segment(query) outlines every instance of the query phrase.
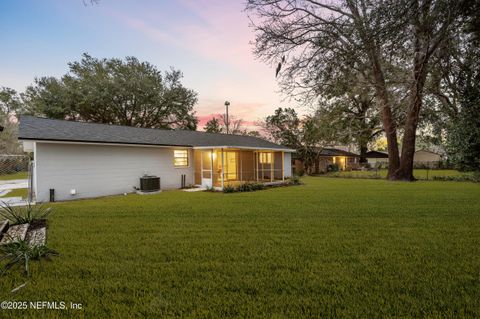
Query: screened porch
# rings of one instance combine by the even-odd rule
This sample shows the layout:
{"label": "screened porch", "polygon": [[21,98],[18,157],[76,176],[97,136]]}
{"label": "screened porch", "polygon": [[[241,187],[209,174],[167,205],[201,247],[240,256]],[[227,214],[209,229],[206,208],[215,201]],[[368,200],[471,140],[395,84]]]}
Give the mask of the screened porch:
{"label": "screened porch", "polygon": [[195,184],[205,187],[218,187],[222,188],[227,185],[234,185],[246,182],[272,182],[284,180],[284,151],[256,150],[225,148],[215,148],[213,149],[198,149],[194,150],[195,175]]}

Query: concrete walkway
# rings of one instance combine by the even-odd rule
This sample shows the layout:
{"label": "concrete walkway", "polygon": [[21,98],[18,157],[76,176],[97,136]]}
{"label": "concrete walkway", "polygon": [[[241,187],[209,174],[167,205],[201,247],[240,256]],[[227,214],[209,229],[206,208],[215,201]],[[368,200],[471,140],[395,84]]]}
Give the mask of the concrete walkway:
{"label": "concrete walkway", "polygon": [[8,180],[0,181],[0,191],[3,190],[11,189],[28,188],[28,180],[26,179],[20,179],[18,180]]}
{"label": "concrete walkway", "polygon": [[[26,179],[19,179],[17,180],[12,180],[0,181],[0,196],[4,196],[8,194],[11,190],[16,189],[28,188],[28,180]],[[2,201],[10,205],[11,206],[23,206],[28,204],[27,202],[20,197],[0,197],[0,201]]]}

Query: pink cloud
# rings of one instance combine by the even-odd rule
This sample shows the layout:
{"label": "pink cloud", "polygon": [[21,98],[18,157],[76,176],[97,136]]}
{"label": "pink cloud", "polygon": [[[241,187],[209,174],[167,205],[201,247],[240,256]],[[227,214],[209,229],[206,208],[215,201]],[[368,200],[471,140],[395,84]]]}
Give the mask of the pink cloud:
{"label": "pink cloud", "polygon": [[251,52],[250,42],[253,38],[253,33],[248,26],[249,22],[241,2],[210,0],[178,0],[177,4],[187,13],[184,17],[179,17],[178,22],[167,18],[168,11],[152,11],[151,8],[140,9],[144,12],[108,12],[111,16],[127,27],[142,34],[155,42],[167,47],[171,52],[180,49],[217,63],[221,65],[210,73],[196,74],[196,68],[188,70],[185,74],[191,77],[188,85],[199,92],[199,102],[195,108],[200,119],[199,129],[203,127],[210,115],[224,113],[224,98],[231,102],[230,113],[236,117],[245,121],[247,126],[254,126],[254,122],[272,113],[275,108],[282,106],[279,95],[275,91],[277,87],[273,69],[256,60]]}

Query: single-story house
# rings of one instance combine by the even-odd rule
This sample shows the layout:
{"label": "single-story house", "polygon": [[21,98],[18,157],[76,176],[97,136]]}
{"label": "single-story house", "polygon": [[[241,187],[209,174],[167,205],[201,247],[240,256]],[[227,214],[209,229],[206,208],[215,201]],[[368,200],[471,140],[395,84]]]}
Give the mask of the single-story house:
{"label": "single-story house", "polygon": [[[428,150],[421,149],[414,152],[414,157],[413,161],[414,163],[414,167],[427,167],[434,168],[439,167],[442,160],[442,155]],[[375,151],[371,151],[366,153],[366,157],[368,162],[371,166],[376,166],[376,167],[384,165],[388,165],[388,154],[383,152]]]}
{"label": "single-story house", "polygon": [[442,155],[439,154],[428,150],[422,149],[415,151],[413,160],[414,162],[414,166],[418,166],[416,167],[423,166],[433,168],[439,167],[440,164],[442,160]]}
{"label": "single-story house", "polygon": [[160,177],[161,189],[179,188],[183,185],[197,185],[222,188],[226,185],[248,181],[268,182],[279,181],[291,176],[291,154],[294,150],[256,137],[209,133],[194,131],[153,129],[49,119],[29,116],[21,116],[19,122],[19,138],[25,150],[33,153],[34,160],[32,189],[37,202],[44,202],[49,200],[52,189],[56,200],[66,200],[129,193],[139,187],[139,178],[144,175],[154,175]]}
{"label": "single-story house", "polygon": [[[335,148],[322,148],[320,151],[319,159],[314,168],[312,173],[324,173],[328,171],[329,165],[337,165],[339,170],[350,170],[359,168],[360,160],[360,156],[357,154],[343,150]],[[292,166],[294,173],[297,173],[303,171],[303,164],[301,160],[294,155],[292,158]]]}
{"label": "single-story house", "polygon": [[370,151],[365,154],[365,158],[367,159],[367,163],[371,165],[372,167],[384,165],[388,164],[388,154],[384,152],[376,151]]}

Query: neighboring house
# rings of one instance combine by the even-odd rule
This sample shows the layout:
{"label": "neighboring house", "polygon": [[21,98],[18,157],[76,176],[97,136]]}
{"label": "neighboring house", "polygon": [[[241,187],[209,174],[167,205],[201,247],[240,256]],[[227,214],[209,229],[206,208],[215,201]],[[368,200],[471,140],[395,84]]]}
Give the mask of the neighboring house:
{"label": "neighboring house", "polygon": [[370,151],[365,154],[365,156],[368,164],[373,167],[377,167],[383,165],[388,164],[388,154],[383,152],[377,151]]}
{"label": "neighboring house", "polygon": [[439,154],[428,150],[422,149],[421,150],[417,150],[414,154],[414,165],[417,166],[423,166],[432,168],[436,168],[440,166],[442,159],[442,155]]}
{"label": "neighboring house", "polygon": [[[360,158],[359,154],[352,153],[344,150],[333,148],[323,148],[320,153],[319,160],[316,164],[314,168],[312,173],[324,173],[328,171],[329,165],[337,165],[340,170],[350,170],[359,168]],[[301,160],[293,154],[292,165],[294,173],[298,173],[303,171],[303,164]]]}
{"label": "neighboring house", "polygon": [[[440,154],[426,150],[422,149],[418,150],[414,153],[413,163],[414,161],[414,166],[419,167],[426,167],[435,168],[439,167],[443,158]],[[388,164],[388,154],[383,152],[375,151],[371,151],[366,153],[366,157],[368,161],[371,166],[376,166],[376,167]]]}
{"label": "neighboring house", "polygon": [[250,181],[269,182],[282,180],[291,175],[291,154],[294,150],[255,137],[209,133],[194,131],[152,129],[48,119],[23,115],[20,119],[19,140],[23,142],[24,149],[34,153],[33,188],[37,202],[44,202],[49,200],[50,189],[54,190],[56,200],[64,200],[112,195],[132,192],[139,184],[139,178],[144,174],[160,176],[162,189],[180,188],[184,179],[186,185],[195,185],[221,187],[229,184]]}

